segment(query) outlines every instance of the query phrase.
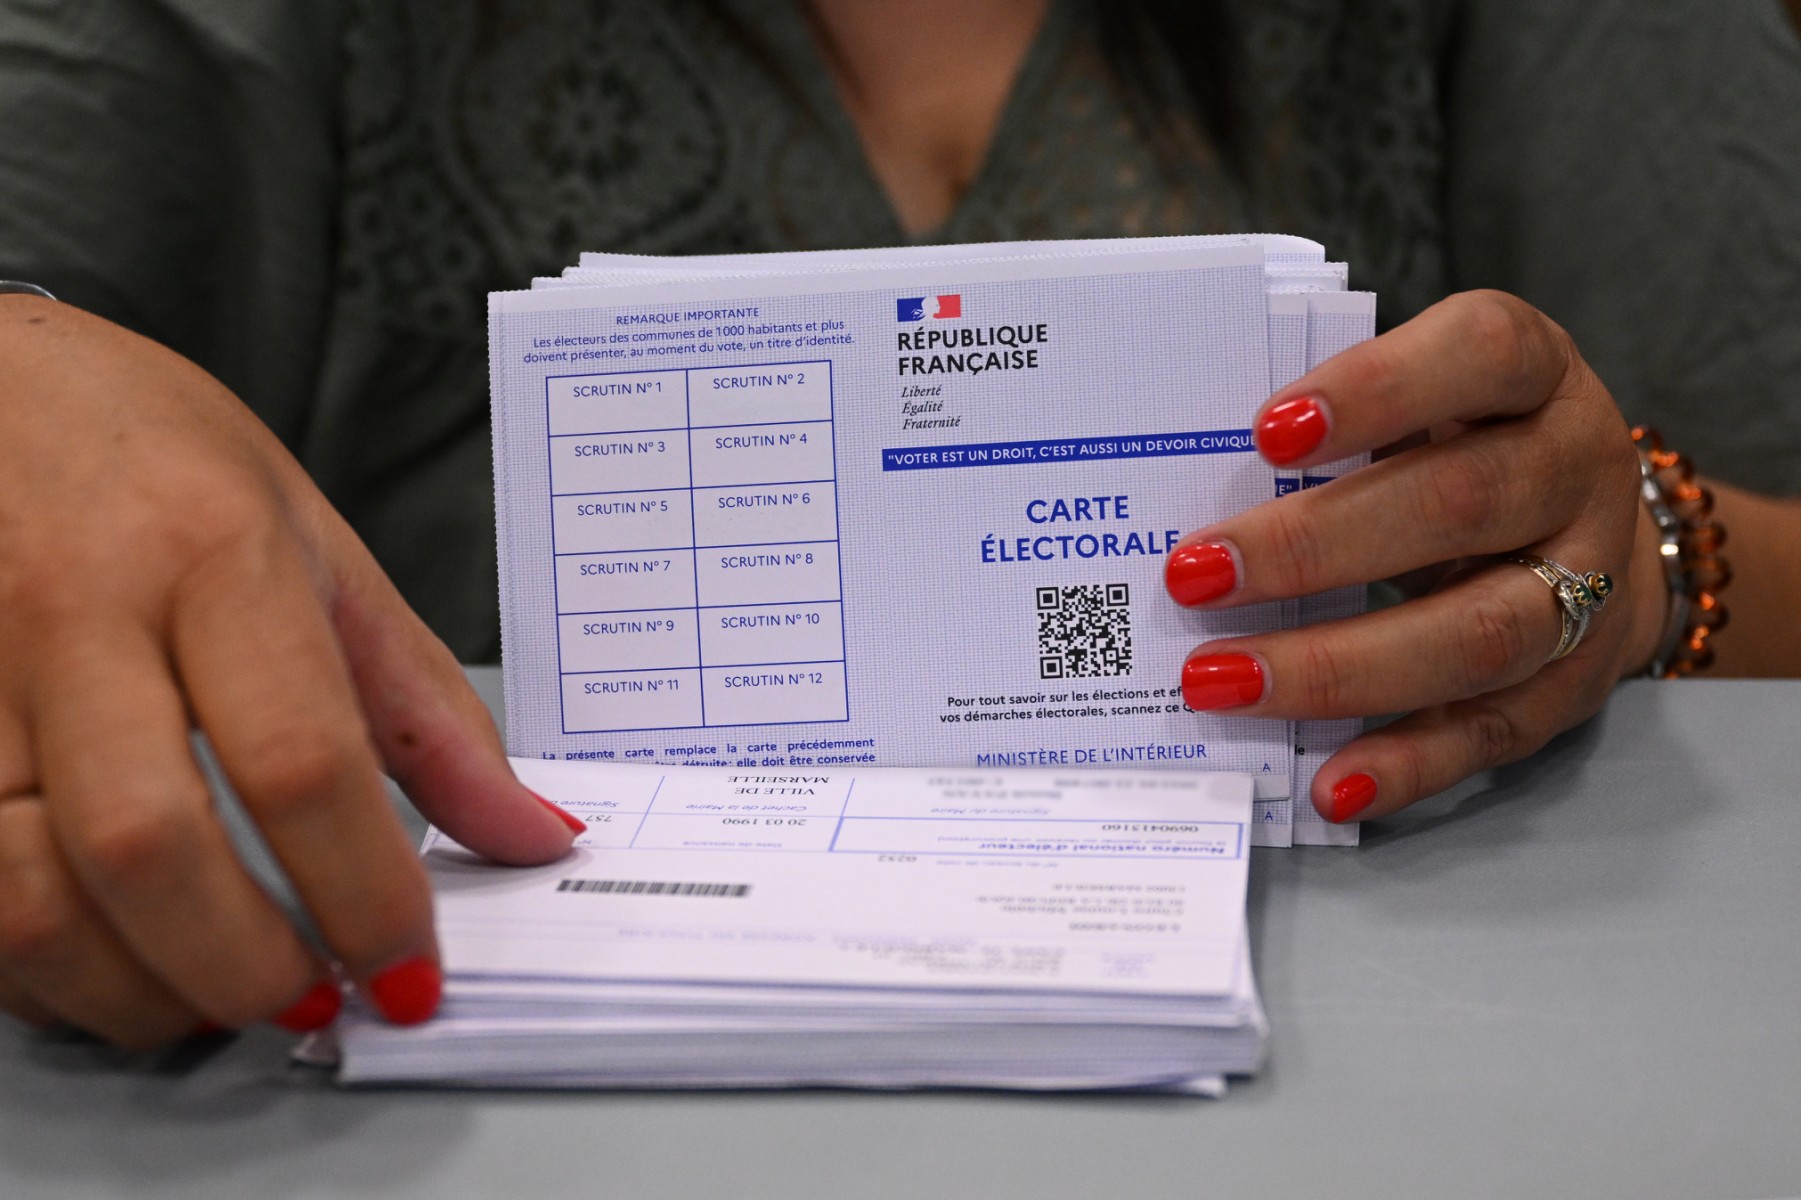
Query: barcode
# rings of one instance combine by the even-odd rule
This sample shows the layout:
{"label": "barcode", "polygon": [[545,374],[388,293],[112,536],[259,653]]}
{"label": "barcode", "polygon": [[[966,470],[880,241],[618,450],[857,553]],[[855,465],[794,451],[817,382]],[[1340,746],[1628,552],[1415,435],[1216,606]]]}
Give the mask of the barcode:
{"label": "barcode", "polygon": [[1132,673],[1133,654],[1128,585],[1122,583],[1036,588],[1040,678],[1047,679],[1123,676]]}
{"label": "barcode", "polygon": [[737,883],[674,882],[598,879],[566,879],[559,882],[557,890],[561,892],[612,893],[635,895],[665,895],[738,898],[748,895],[752,885]]}

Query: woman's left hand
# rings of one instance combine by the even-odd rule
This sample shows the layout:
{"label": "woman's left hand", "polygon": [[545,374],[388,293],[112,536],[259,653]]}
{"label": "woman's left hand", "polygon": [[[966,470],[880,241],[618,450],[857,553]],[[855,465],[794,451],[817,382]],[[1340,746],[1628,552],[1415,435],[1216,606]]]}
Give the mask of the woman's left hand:
{"label": "woman's left hand", "polygon": [[[1185,538],[1170,555],[1165,579],[1173,598],[1194,607],[1221,608],[1295,597],[1480,558],[1485,564],[1414,600],[1347,620],[1201,645],[1183,665],[1183,689],[1190,708],[1248,716],[1299,719],[1409,714],[1354,741],[1321,766],[1311,802],[1330,821],[1389,814],[1479,771],[1524,757],[1597,711],[1619,678],[1643,669],[1658,645],[1667,601],[1652,524],[1640,505],[1638,458],[1620,411],[1565,332],[1523,300],[1484,291],[1450,297],[1401,327],[1339,355],[1272,397],[1255,422],[1258,448],[1278,468],[1299,469],[1402,443],[1419,443],[1334,481],[1269,502]],[[1575,651],[1550,663],[1561,634],[1559,604],[1544,581],[1524,566],[1494,559],[1517,551],[1539,555],[1583,573],[1607,572],[1617,587]]]}

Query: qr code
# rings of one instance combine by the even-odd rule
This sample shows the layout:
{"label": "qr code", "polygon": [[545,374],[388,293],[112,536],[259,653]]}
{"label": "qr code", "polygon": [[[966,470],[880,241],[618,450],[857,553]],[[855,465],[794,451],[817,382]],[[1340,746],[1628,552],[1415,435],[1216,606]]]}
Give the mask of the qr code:
{"label": "qr code", "polygon": [[1132,673],[1132,644],[1128,585],[1120,583],[1067,586],[1044,586],[1036,589],[1040,678],[1049,679],[1122,676]]}

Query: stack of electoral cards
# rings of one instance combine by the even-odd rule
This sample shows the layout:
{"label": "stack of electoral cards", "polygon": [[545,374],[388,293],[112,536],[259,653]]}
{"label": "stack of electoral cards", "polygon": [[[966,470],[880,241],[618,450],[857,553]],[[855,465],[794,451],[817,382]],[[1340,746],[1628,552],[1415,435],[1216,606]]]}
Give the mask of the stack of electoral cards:
{"label": "stack of electoral cards", "polygon": [[561,276],[491,298],[491,366],[510,747],[529,756],[768,766],[842,764],[1126,767],[1242,770],[1257,777],[1256,844],[1355,844],[1357,829],[1323,823],[1307,798],[1315,769],[1359,731],[1357,722],[1261,722],[1185,711],[1176,685],[1184,656],[1207,639],[1348,616],[1363,609],[1361,588],[1233,613],[1184,613],[1162,593],[1162,561],[1176,537],[1276,495],[1326,482],[1361,459],[1282,476],[1256,456],[1248,425],[1269,394],[1374,332],[1375,296],[1345,290],[1348,271],[1315,242],[1281,235],[1232,235],[662,258],[590,253]]}
{"label": "stack of electoral cards", "polygon": [[1244,933],[1245,845],[1354,844],[1357,830],[1326,825],[1307,799],[1316,767],[1357,732],[1356,722],[1288,722],[1188,711],[1178,688],[1182,660],[1205,641],[1356,614],[1362,590],[1205,613],[1180,609],[1162,590],[1164,558],[1184,534],[1361,464],[1281,476],[1256,454],[1248,426],[1269,394],[1374,332],[1374,296],[1346,290],[1347,269],[1303,238],[1248,235],[675,258],[589,254],[562,276],[490,298],[490,345],[508,745],[526,782],[590,822],[575,861],[524,873],[491,869],[434,835],[425,848],[440,895],[449,987],[445,1017],[423,1030],[391,1030],[354,1014],[343,1034],[344,1079],[510,1085],[1152,1087],[1212,1092],[1259,1060],[1263,1038]]}
{"label": "stack of electoral cards", "polygon": [[424,1083],[472,1086],[1157,1088],[1219,1095],[1229,1074],[1249,1074],[1261,1060],[1265,1026],[1253,985],[1243,920],[1252,782],[1238,773],[854,769],[801,772],[520,761],[514,763],[524,783],[590,823],[569,859],[531,870],[495,868],[434,833],[424,855],[436,888],[448,984],[443,1012],[427,1026],[399,1030],[353,1008],[337,1031],[341,1079],[352,1084]]}

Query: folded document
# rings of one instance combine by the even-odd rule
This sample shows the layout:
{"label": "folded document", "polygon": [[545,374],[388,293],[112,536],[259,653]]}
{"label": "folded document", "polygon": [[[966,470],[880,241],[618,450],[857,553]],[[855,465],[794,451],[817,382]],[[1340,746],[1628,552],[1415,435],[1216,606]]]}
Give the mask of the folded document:
{"label": "folded document", "polygon": [[491,866],[433,831],[423,853],[436,889],[448,988],[441,1016],[422,1028],[394,1028],[353,1007],[337,1030],[343,1082],[559,1087],[961,1086],[1007,1088],[1155,1088],[1215,1094],[1261,1061],[1265,1027],[1253,983],[1243,920],[1253,782],[1244,774],[1129,771],[980,771],[967,768],[778,771],[514,760],[522,781],[589,824],[570,858],[528,870]]}

